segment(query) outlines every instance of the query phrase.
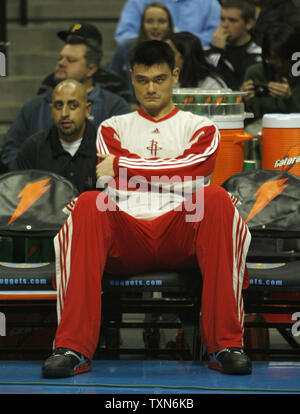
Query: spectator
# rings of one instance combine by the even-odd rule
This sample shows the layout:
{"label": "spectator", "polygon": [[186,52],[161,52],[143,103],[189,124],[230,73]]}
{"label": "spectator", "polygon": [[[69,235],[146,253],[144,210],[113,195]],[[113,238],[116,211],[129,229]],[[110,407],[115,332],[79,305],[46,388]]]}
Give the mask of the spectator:
{"label": "spectator", "polygon": [[245,72],[247,68],[253,64],[261,61],[261,49],[254,41],[251,35],[251,31],[255,23],[255,6],[244,0],[225,0],[222,7],[221,14],[221,24],[216,30],[213,37],[213,41],[210,47],[206,50],[206,54],[209,60],[229,87],[234,90],[239,90],[243,82]]}
{"label": "spectator", "polygon": [[167,42],[175,54],[175,60],[176,66],[180,69],[179,80],[179,87],[184,88],[188,88],[215,89],[221,89],[227,87],[224,81],[217,75],[214,67],[209,63],[207,61],[203,51],[201,43],[198,37],[188,32],[183,32],[179,33],[175,33],[169,36]]}
{"label": "spectator", "polygon": [[[101,66],[100,65],[94,76],[94,81],[100,84],[102,88],[106,89],[122,97],[127,101],[130,102],[131,98],[131,93],[122,77],[110,70]],[[86,23],[78,23],[73,25],[67,30],[58,32],[57,36],[65,42],[69,36],[75,35],[80,37],[83,39],[95,39],[99,45],[99,51],[101,58],[99,63],[101,64],[102,56],[102,35],[96,26]],[[61,80],[58,73],[54,72],[47,76],[43,81],[41,86],[38,91],[38,94],[42,94],[50,88],[54,88]]]}
{"label": "spectator", "polygon": [[221,187],[207,185],[216,160],[220,137],[218,130],[210,119],[177,109],[172,101],[172,90],[178,79],[179,70],[175,67],[174,54],[165,41],[150,40],[137,45],[131,59],[132,77],[136,96],[141,106],[137,111],[105,120],[98,129],[97,144],[99,163],[96,170],[97,178],[106,187],[103,192],[94,191],[81,194],[71,208],[70,215],[54,241],[56,254],[56,276],[58,295],[58,325],[54,342],[54,352],[44,363],[42,369],[43,376],[49,378],[66,377],[89,371],[94,353],[98,343],[101,321],[101,281],[104,269],[111,274],[122,275],[160,269],[189,268],[200,268],[203,280],[201,320],[201,332],[209,357],[209,367],[227,374],[251,374],[252,363],[243,350],[243,327],[244,315],[242,289],[247,287],[249,279],[245,261],[251,237],[246,225],[240,216],[231,196]]}
{"label": "spectator", "polygon": [[[214,30],[218,27],[220,20],[220,13],[221,7],[218,0],[161,0],[171,13],[175,26],[175,31],[188,31],[198,36],[203,46],[207,45],[211,42]],[[127,0],[127,1],[122,11],[115,35],[116,42],[120,43],[124,40],[137,37],[139,28],[139,24],[144,9],[152,0]]]}
{"label": "spectator", "polygon": [[293,74],[292,66],[295,62],[292,59],[293,54],[299,51],[299,41],[300,35],[298,30],[284,23],[279,23],[268,29],[263,38],[262,47],[262,52],[263,62],[249,67],[245,75],[245,81],[242,86],[242,90],[248,92],[246,99],[246,103],[249,110],[254,113],[254,121],[260,121],[265,113],[283,113],[300,112],[300,77]]}
{"label": "spectator", "polygon": [[300,26],[300,0],[260,0],[261,9],[256,22],[253,33],[256,41],[259,45],[262,45],[262,40],[264,35],[274,24],[279,23],[285,23],[295,27]]}
{"label": "spectator", "polygon": [[50,106],[51,115],[55,124],[48,129],[37,133],[27,139],[23,144],[17,156],[16,164],[16,168],[21,169],[38,169],[53,172],[65,177],[75,185],[80,193],[84,191],[96,189],[96,172],[97,158],[95,153],[97,128],[87,119],[91,108],[91,104],[87,99],[87,94],[83,84],[74,80],[64,80],[56,86],[52,94],[52,102]]}
{"label": "spectator", "polygon": [[164,4],[160,2],[154,2],[148,4],[142,14],[140,21],[140,26],[138,36],[135,38],[128,39],[119,44],[119,45],[115,51],[109,66],[111,70],[119,74],[127,83],[128,88],[133,92],[131,81],[129,60],[131,52],[135,45],[146,40],[165,40],[173,30],[173,21],[170,12]]}
{"label": "spectator", "polygon": [[[75,37],[69,38],[61,51],[59,61],[56,70],[56,78],[62,80],[67,78],[76,80],[84,84],[88,94],[88,99],[91,103],[91,110],[89,118],[97,128],[101,122],[113,115],[117,115],[131,112],[130,105],[121,97],[102,88],[93,78],[99,67],[100,54],[99,45],[94,39],[83,39]],[[18,151],[25,140],[35,133],[46,129],[53,125],[53,121],[50,112],[50,106],[53,89],[49,89],[48,91],[31,99],[25,103],[16,119],[9,129],[4,137],[4,141],[2,161],[8,168],[13,169]]]}

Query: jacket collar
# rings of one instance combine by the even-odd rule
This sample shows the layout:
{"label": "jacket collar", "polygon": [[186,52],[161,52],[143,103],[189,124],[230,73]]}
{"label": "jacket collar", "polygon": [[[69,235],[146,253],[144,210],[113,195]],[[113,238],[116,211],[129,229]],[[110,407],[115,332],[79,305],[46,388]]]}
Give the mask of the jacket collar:
{"label": "jacket collar", "polygon": [[[96,156],[96,132],[97,134],[96,127],[88,120],[86,120],[86,125],[81,143],[76,153],[87,157]],[[59,138],[56,126],[54,124],[49,130],[48,134],[47,139],[50,143],[53,155],[55,158],[64,153],[66,153],[62,146]],[[94,145],[90,145],[92,141],[94,141]]]}

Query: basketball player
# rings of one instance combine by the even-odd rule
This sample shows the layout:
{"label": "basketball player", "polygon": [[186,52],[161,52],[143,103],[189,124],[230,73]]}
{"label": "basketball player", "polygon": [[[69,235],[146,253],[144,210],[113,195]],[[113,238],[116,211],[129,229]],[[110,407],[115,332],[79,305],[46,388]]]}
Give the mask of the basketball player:
{"label": "basketball player", "polygon": [[210,358],[209,367],[228,374],[251,374],[251,362],[243,350],[243,308],[242,289],[247,287],[249,280],[246,268],[246,256],[250,241],[250,235],[231,198],[223,188],[209,186],[209,177],[213,170],[219,146],[219,133],[215,125],[207,118],[177,109],[172,102],[172,89],[178,80],[179,71],[174,65],[174,54],[165,42],[154,40],[137,45],[131,60],[131,74],[136,96],[141,107],[133,113],[113,117],[103,122],[98,129],[97,144],[99,163],[96,170],[98,182],[105,188],[104,192],[84,192],[69,208],[71,212],[66,222],[55,239],[58,297],[57,301],[58,325],[54,343],[54,353],[43,363],[43,376],[48,377],[66,377],[90,370],[92,358],[98,343],[101,314],[101,280],[104,270],[118,275],[165,269],[188,269],[200,267],[203,280],[201,323],[201,335]]}

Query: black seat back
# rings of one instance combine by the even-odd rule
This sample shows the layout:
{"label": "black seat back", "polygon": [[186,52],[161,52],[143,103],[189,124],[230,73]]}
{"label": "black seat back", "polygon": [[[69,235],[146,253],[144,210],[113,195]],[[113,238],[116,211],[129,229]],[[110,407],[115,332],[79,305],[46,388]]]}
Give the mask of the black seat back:
{"label": "black seat back", "polygon": [[52,236],[60,229],[67,217],[63,210],[70,201],[78,196],[78,190],[68,180],[61,176],[53,173],[39,170],[22,170],[4,174],[0,176],[0,235],[5,236],[15,236],[17,235],[25,237]]}

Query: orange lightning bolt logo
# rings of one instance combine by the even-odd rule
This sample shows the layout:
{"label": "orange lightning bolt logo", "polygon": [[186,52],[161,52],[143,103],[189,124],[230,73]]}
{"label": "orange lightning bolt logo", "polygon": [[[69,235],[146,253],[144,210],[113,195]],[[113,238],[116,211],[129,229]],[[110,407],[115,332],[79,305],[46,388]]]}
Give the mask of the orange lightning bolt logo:
{"label": "orange lightning bolt logo", "polygon": [[45,186],[52,178],[47,178],[42,180],[27,184],[22,190],[17,197],[21,199],[15,211],[9,221],[8,225],[10,224],[23,214],[26,210],[46,192],[52,185]]}
{"label": "orange lightning bolt logo", "polygon": [[283,184],[288,178],[284,179],[263,183],[254,195],[258,197],[249,214],[246,220],[247,223],[249,221],[257,214],[268,204],[286,188],[289,184],[283,185]]}

